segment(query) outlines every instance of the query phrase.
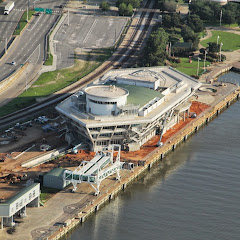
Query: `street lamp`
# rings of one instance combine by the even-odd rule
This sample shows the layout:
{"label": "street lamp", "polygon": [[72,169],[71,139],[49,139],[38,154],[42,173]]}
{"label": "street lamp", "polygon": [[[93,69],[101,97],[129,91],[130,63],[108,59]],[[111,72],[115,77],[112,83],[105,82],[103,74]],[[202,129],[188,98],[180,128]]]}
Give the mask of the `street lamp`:
{"label": "street lamp", "polygon": [[26,71],[26,78],[25,87],[25,91],[27,91],[27,77],[28,73]]}
{"label": "street lamp", "polygon": [[218,35],[217,37],[217,44],[218,46],[218,42],[220,37]]}
{"label": "street lamp", "polygon": [[204,72],[206,69],[205,68],[206,56],[208,52],[205,50],[204,65]]}
{"label": "street lamp", "polygon": [[4,37],[0,39],[0,41],[3,41],[5,38],[5,54],[7,54],[7,37],[4,38]]}
{"label": "street lamp", "polygon": [[70,23],[69,16],[69,9],[68,12],[68,21],[67,25],[69,26],[70,25],[69,21]]}
{"label": "street lamp", "polygon": [[220,12],[220,25],[221,27],[222,15],[222,9]]}
{"label": "street lamp", "polygon": [[28,6],[27,8],[27,24],[28,22]]}
{"label": "street lamp", "polygon": [[223,45],[223,43],[221,41],[220,48],[220,63],[221,61],[221,49]]}
{"label": "street lamp", "polygon": [[198,64],[197,73],[197,77],[199,74],[199,61],[202,59],[198,57]]}

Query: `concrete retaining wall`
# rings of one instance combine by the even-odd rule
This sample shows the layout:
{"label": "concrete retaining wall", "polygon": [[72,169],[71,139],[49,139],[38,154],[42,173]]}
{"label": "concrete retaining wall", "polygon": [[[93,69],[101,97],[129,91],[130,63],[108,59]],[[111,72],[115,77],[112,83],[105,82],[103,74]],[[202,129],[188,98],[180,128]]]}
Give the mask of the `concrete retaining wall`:
{"label": "concrete retaining wall", "polygon": [[40,156],[35,157],[22,163],[21,166],[24,167],[29,168],[34,167],[57,157],[65,153],[66,148],[65,147],[57,150],[55,150],[49,151]]}
{"label": "concrete retaining wall", "polygon": [[240,98],[240,90],[236,90],[228,96],[221,101],[215,106],[198,118],[183,130],[180,130],[181,134],[174,136],[174,140],[166,144],[162,147],[157,149],[146,156],[146,164],[143,166],[139,166],[134,169],[134,171],[129,173],[129,177],[127,179],[123,180],[114,187],[108,190],[108,193],[104,194],[97,199],[93,204],[86,206],[82,212],[78,213],[78,217],[71,219],[71,223],[67,227],[59,228],[59,230],[51,235],[48,239],[57,240],[63,237],[67,232],[71,230],[79,224],[84,222],[91,214],[95,213],[105,204],[113,199],[120,191],[124,191],[128,185],[130,185],[135,179],[139,177],[145,172],[151,168],[154,163],[158,161],[162,161],[165,156],[172,151],[182,142],[187,140],[189,136],[196,132],[221,112],[225,108],[227,107],[235,101]]}

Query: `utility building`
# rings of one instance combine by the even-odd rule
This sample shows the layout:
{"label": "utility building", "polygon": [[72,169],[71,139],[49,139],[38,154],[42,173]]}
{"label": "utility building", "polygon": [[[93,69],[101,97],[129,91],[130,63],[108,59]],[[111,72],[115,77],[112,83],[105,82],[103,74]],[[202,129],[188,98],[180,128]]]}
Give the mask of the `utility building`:
{"label": "utility building", "polygon": [[70,181],[66,181],[63,177],[64,171],[67,169],[59,168],[54,168],[43,176],[43,186],[46,187],[58,189],[62,189],[66,187],[69,183],[70,185]]}
{"label": "utility building", "polygon": [[17,214],[21,217],[25,217],[26,215],[26,206],[37,207],[39,207],[40,193],[40,185],[39,183],[35,183],[28,186],[26,187],[20,191],[14,196],[9,199],[5,202],[4,203],[0,203],[0,210],[1,224],[1,228],[3,228],[3,226],[10,227],[14,226],[15,225],[14,220],[14,215]]}
{"label": "utility building", "polygon": [[77,141],[86,143],[91,151],[96,151],[101,150],[106,146],[113,144],[120,144],[123,149],[131,151],[137,150],[154,135],[163,133],[169,128],[178,122],[181,118],[185,118],[191,104],[188,100],[202,84],[200,82],[174,69],[167,67],[153,67],[149,68],[141,68],[114,70],[109,72],[89,86],[74,94],[59,104],[56,108],[64,120],[67,128],[67,132],[65,137],[69,144]]}

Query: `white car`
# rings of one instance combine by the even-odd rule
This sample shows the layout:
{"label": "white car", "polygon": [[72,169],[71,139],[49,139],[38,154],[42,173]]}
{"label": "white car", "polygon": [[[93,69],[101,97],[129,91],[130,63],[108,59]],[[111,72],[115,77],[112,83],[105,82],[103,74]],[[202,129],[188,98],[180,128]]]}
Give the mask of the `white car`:
{"label": "white car", "polygon": [[16,65],[16,63],[17,62],[13,61],[9,64],[14,65]]}

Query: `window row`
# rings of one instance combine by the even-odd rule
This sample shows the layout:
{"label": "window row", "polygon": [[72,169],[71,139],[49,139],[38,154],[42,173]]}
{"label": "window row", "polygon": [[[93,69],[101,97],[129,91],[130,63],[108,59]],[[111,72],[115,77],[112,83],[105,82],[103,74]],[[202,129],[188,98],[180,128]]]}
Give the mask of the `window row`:
{"label": "window row", "polygon": [[98,101],[90,99],[88,100],[94,103],[101,104],[112,104],[116,105],[118,103],[116,102],[108,102]]}

